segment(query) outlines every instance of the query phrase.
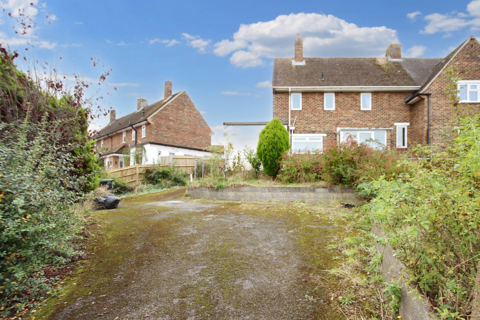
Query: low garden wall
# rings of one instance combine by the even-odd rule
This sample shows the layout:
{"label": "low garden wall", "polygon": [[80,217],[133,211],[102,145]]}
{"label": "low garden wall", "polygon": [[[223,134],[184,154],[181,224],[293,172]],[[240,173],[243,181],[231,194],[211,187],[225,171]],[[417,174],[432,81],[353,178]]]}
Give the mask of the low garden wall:
{"label": "low garden wall", "polygon": [[336,203],[340,202],[352,204],[357,204],[362,202],[355,194],[352,188],[338,187],[330,187],[326,188],[316,187],[265,187],[247,186],[245,187],[227,187],[222,189],[218,189],[202,187],[193,189],[189,188],[187,192],[192,198],[212,199],[228,201],[261,201],[284,202],[296,202],[298,201],[308,203]]}
{"label": "low garden wall", "polygon": [[[379,243],[376,243],[375,247],[383,257],[381,268],[382,273],[387,282],[400,280],[401,290],[402,295],[400,302],[399,312],[401,319],[414,320],[429,320],[434,319],[428,314],[432,311],[429,306],[425,301],[416,298],[417,293],[410,292],[402,278],[402,270],[404,269],[404,265],[395,257],[393,249],[389,244],[383,245]],[[385,238],[385,235],[379,226],[374,226],[372,230],[375,235],[380,238]]]}

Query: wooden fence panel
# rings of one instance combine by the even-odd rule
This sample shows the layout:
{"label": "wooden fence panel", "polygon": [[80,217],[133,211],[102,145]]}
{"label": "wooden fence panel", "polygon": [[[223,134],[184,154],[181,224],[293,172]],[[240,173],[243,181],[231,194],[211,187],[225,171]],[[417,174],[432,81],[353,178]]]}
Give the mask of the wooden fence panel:
{"label": "wooden fence panel", "polygon": [[137,165],[121,168],[107,170],[107,173],[111,176],[123,178],[128,184],[132,185],[136,185],[140,184],[143,180],[145,176],[145,172],[148,168],[152,168],[158,166],[168,168],[172,168],[172,159],[173,161],[173,169],[180,170],[188,174],[193,174],[195,166],[195,157],[179,156],[171,158],[169,155],[165,157],[160,157],[160,164],[155,164]]}

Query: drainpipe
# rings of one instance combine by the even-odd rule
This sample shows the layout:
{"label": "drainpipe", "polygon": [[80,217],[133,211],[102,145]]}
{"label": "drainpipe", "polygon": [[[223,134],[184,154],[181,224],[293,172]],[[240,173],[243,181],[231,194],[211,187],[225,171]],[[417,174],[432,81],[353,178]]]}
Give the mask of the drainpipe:
{"label": "drainpipe", "polygon": [[289,111],[288,116],[288,125],[289,137],[290,151],[290,155],[292,152],[292,147],[291,149],[292,143],[291,135],[292,135],[290,119],[291,119],[291,87],[289,87],[289,102],[288,107]]}
{"label": "drainpipe", "polygon": [[431,143],[431,138],[430,140],[431,132],[430,124],[431,120],[431,93],[422,93],[419,95],[426,95],[428,100],[427,105],[427,145],[430,145]]}
{"label": "drainpipe", "polygon": [[129,121],[129,125],[132,129],[133,130],[135,131],[135,145],[137,145],[137,131],[133,126],[132,124],[131,126],[131,121]]}

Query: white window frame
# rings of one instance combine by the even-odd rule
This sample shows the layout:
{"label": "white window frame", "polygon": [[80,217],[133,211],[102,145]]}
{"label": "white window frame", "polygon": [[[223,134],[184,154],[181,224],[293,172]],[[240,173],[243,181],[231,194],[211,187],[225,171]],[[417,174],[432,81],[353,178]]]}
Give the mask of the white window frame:
{"label": "white window frame", "polygon": [[[394,124],[396,128],[395,132],[396,136],[396,148],[404,149],[408,148],[408,126],[411,124],[407,123],[394,123]],[[400,145],[400,137],[398,133],[399,129],[403,129],[401,128],[405,128],[405,141],[404,145]]]}
{"label": "white window frame", "polygon": [[[290,102],[290,110],[294,111],[298,111],[302,110],[302,100],[303,96],[302,98],[302,93],[291,93]],[[293,97],[297,95],[300,96],[300,108],[296,109],[293,108]]]}
{"label": "white window frame", "polygon": [[[458,85],[457,90],[458,88],[458,94],[459,102],[462,103],[480,103],[480,81],[458,81]],[[460,87],[466,85],[467,87],[467,100],[461,100],[460,91]],[[470,98],[470,92],[472,91],[476,91],[477,93],[477,101],[471,101]],[[471,85],[476,85],[478,89],[473,90],[471,89]]]}
{"label": "white window frame", "polygon": [[[324,147],[324,137],[326,137],[326,134],[292,134],[292,144],[291,149],[293,153],[295,149],[294,144],[295,146],[295,139],[293,138],[307,138],[307,142],[308,142],[308,138],[322,138],[322,147],[320,151],[323,151]],[[309,150],[312,151],[314,150]]]}
{"label": "white window frame", "polygon": [[[361,93],[361,110],[367,111],[371,111],[372,109],[372,93]],[[365,96],[369,96],[370,100],[370,106],[369,108],[365,108],[363,105],[363,97]]]}
{"label": "white window frame", "polygon": [[103,139],[101,139],[101,148],[103,148]]}
{"label": "white window frame", "polygon": [[[335,93],[324,93],[324,110],[329,111],[334,111],[335,109]],[[333,107],[332,109],[328,109],[327,106],[326,100],[327,96],[333,96]]]}
{"label": "white window frame", "polygon": [[145,138],[146,136],[146,125],[142,125],[142,138]]}
{"label": "white window frame", "polygon": [[[357,131],[356,135],[357,141],[357,142],[360,141],[360,133],[367,133],[371,134],[373,140],[374,136],[374,131],[363,130],[353,129],[351,130],[347,130],[339,132],[341,133],[340,143],[344,141],[344,136],[346,132],[353,131]],[[378,131],[384,131],[382,130],[375,130]]]}
{"label": "white window frame", "polygon": [[136,136],[136,132],[133,128],[132,130],[132,141],[135,141]]}
{"label": "white window frame", "polygon": [[122,142],[125,143],[126,141],[126,131],[124,131],[122,135]]}

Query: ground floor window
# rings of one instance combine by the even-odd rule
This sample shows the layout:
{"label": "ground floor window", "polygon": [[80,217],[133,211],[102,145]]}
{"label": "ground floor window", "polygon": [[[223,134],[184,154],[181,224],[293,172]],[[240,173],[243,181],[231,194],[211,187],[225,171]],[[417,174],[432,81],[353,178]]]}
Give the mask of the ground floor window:
{"label": "ground floor window", "polygon": [[376,148],[385,148],[387,140],[387,134],[385,130],[360,130],[351,129],[345,130],[340,132],[340,142],[346,142],[351,139],[360,143],[366,143]]}
{"label": "ground floor window", "polygon": [[409,125],[409,123],[395,123],[396,129],[396,147],[399,148],[406,148],[408,147],[407,138],[407,129]]}
{"label": "ground floor window", "polygon": [[323,138],[326,134],[292,134],[292,149],[294,153],[301,153],[307,151],[323,151]]}

